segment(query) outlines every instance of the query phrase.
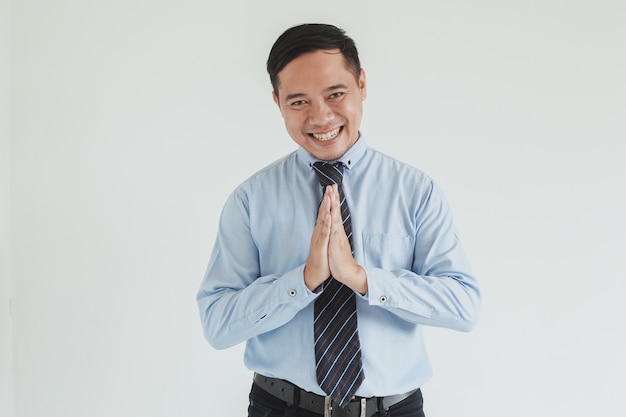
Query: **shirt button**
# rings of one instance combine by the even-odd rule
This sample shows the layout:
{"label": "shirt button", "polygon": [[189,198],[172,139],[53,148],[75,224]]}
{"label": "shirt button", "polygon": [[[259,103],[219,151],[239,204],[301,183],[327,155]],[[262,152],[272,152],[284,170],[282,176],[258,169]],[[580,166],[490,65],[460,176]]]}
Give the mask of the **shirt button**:
{"label": "shirt button", "polygon": [[385,303],[387,300],[387,296],[383,295],[379,297],[379,301],[382,303]]}
{"label": "shirt button", "polygon": [[289,291],[289,295],[292,297],[296,296],[297,292],[295,289],[292,289]]}

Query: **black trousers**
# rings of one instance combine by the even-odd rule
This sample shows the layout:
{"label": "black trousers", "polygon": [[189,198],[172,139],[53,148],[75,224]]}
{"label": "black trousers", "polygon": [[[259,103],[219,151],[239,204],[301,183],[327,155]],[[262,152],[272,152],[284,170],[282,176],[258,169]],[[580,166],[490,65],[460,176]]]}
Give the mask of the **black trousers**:
{"label": "black trousers", "polygon": [[[248,417],[323,417],[323,414],[318,414],[299,408],[293,406],[268,393],[257,385],[253,383],[249,397]],[[414,394],[402,401],[392,406],[385,412],[376,413],[376,417],[425,417],[423,410],[423,400],[421,390],[417,390]]]}

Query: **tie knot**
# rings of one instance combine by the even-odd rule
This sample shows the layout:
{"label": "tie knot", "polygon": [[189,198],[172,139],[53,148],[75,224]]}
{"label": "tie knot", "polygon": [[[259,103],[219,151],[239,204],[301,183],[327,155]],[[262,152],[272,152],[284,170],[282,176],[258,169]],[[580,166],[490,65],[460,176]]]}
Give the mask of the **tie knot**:
{"label": "tie knot", "polygon": [[331,163],[319,161],[314,163],[313,167],[322,186],[326,186],[336,184],[341,185],[342,183],[344,166],[343,162]]}

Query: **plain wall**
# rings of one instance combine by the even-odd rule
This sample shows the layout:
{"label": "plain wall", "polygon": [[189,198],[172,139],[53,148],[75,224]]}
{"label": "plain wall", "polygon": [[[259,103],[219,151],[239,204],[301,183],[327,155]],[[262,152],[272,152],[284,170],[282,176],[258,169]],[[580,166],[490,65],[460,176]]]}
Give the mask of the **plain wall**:
{"label": "plain wall", "polygon": [[10,127],[11,123],[10,108],[11,97],[10,88],[10,31],[11,27],[10,10],[9,0],[0,0],[0,417],[14,417],[14,392],[12,315],[11,310],[11,220],[10,207],[11,183],[10,179],[11,167],[11,148]]}
{"label": "plain wall", "polygon": [[[425,332],[436,376],[423,388],[428,417],[463,415],[477,417],[614,415],[621,407],[626,369],[622,304],[626,290],[623,255],[626,244],[626,116],[626,54],[626,7],[622,1],[415,1],[219,2],[188,0],[125,1],[17,0],[11,1],[11,113],[0,99],[2,179],[11,165],[11,206],[0,205],[2,266],[0,317],[2,370],[12,366],[6,289],[12,287],[16,417],[244,416],[252,374],[242,366],[243,345],[217,352],[203,340],[195,298],[212,247],[222,204],[234,187],[255,171],[295,148],[275,107],[264,65],[272,43],[283,30],[296,23],[322,21],[343,26],[358,44],[369,85],[362,129],[370,145],[424,170],[438,181],[451,203],[462,239],[484,290],[483,318],[470,335],[433,328]],[[0,396],[12,395],[11,383],[2,373]],[[7,42],[2,43],[0,57],[6,60]],[[0,196],[9,195],[3,179]]]}

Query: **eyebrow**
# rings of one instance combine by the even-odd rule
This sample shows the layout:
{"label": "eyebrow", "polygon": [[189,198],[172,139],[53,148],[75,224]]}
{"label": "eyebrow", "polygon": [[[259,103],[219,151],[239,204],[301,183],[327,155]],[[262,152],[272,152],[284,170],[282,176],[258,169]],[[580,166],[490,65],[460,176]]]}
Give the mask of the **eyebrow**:
{"label": "eyebrow", "polygon": [[305,97],[305,94],[301,93],[297,93],[293,94],[290,94],[285,97],[285,101],[289,101],[293,99],[298,98]]}
{"label": "eyebrow", "polygon": [[[326,93],[340,89],[346,89],[348,88],[345,84],[341,83],[330,86],[323,90]],[[292,93],[294,94],[290,94],[285,97],[285,101],[289,101],[298,98],[306,97],[306,94],[302,93]]]}

